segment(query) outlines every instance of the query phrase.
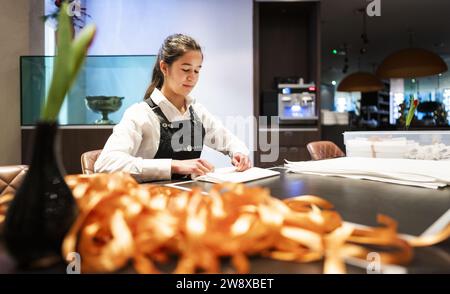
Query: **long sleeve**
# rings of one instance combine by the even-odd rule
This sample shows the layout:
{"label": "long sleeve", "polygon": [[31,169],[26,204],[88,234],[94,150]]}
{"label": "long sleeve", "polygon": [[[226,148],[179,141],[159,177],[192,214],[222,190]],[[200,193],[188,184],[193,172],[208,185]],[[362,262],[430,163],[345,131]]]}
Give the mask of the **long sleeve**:
{"label": "long sleeve", "polygon": [[[119,171],[127,172],[134,176],[138,181],[158,180],[171,179],[171,159],[146,159],[137,155],[142,148],[141,144],[143,140],[144,134],[143,130],[155,130],[159,129],[159,125],[149,118],[149,114],[144,112],[142,104],[136,104],[129,108],[125,113],[120,123],[115,126],[112,134],[107,141],[101,154],[97,160],[94,167],[96,172],[105,172],[109,173]],[[147,131],[145,134],[147,142],[159,142],[159,136],[156,131]],[[157,143],[145,147],[147,154],[156,154]]]}
{"label": "long sleeve", "polygon": [[245,155],[249,155],[249,150],[244,142],[243,142],[224,127],[220,120],[219,120],[206,110],[207,109],[197,102],[196,107],[198,111],[206,131],[204,144],[222,153],[231,157],[237,152],[241,153]]}

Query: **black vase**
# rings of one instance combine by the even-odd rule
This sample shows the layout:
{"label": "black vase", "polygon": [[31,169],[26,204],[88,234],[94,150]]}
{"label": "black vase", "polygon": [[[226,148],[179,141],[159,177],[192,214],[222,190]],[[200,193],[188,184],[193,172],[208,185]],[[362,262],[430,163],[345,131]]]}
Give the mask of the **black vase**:
{"label": "black vase", "polygon": [[63,177],[64,171],[61,167],[59,156],[55,151],[57,128],[57,123],[41,122],[37,124],[34,141],[32,158],[30,167],[7,212],[5,221],[4,234],[6,246],[9,252],[15,259],[19,267],[24,268],[42,267],[51,265],[61,261],[61,245],[66,234],[75,220],[77,213],[77,208],[75,200]]}

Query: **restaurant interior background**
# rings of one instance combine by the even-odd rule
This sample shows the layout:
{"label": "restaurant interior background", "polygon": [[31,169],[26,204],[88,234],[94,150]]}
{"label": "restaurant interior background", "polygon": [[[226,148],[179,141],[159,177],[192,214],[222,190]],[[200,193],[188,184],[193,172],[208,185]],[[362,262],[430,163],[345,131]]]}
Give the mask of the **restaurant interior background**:
{"label": "restaurant interior background", "polygon": [[[331,0],[313,1],[213,0],[70,0],[79,18],[72,28],[77,34],[83,25],[95,23],[97,29],[93,44],[94,26],[86,27],[88,55],[70,91],[64,91],[66,83],[53,77],[54,70],[68,79],[77,50],[69,50],[67,61],[55,64],[56,28],[54,0],[0,0],[0,28],[2,65],[0,71],[0,191],[0,273],[79,273],[83,272],[152,273],[174,269],[178,273],[448,273],[450,261],[449,127],[450,81],[448,70],[450,58],[450,2],[446,0]],[[215,172],[189,180],[156,181],[152,175],[139,184],[131,175],[119,173],[95,173],[93,166],[113,128],[129,105],[142,101],[161,42],[172,33],[183,33],[193,36],[202,45],[204,56],[201,78],[192,94],[253,150],[251,158],[256,167],[242,173],[226,167],[231,159],[209,149],[201,155],[217,167]],[[69,48],[70,23],[68,14],[60,13],[58,37],[62,48]],[[271,150],[259,144],[278,136]],[[415,110],[412,124],[408,128],[408,108]],[[61,87],[60,95],[48,89],[50,83]],[[275,149],[278,158],[264,160]],[[153,284],[170,287],[174,284],[159,281]],[[64,101],[60,112],[56,97]],[[227,182],[246,183],[231,186]]]}
{"label": "restaurant interior background", "polygon": [[[347,130],[379,130],[404,128],[397,121],[400,115],[400,104],[413,94],[424,107],[418,109],[413,128],[447,129],[450,117],[450,76],[447,71],[422,77],[383,79],[370,75],[370,82],[380,83],[383,87],[373,92],[337,91],[345,77],[357,72],[375,73],[386,57],[398,50],[414,47],[431,51],[447,64],[450,62],[450,2],[445,0],[378,0],[380,16],[367,16],[366,7],[372,1],[360,0],[283,1],[222,0],[205,1],[201,0],[82,0],[81,4],[89,16],[84,16],[84,23],[95,22],[98,28],[96,38],[89,51],[89,55],[100,55],[111,59],[92,59],[84,77],[91,90],[81,95],[115,95],[124,97],[122,108],[109,117],[116,123],[127,106],[141,100],[147,84],[153,59],[163,39],[172,33],[181,32],[191,35],[199,41],[203,48],[205,57],[200,81],[192,94],[213,113],[225,121],[229,117],[238,115],[244,117],[277,115],[276,105],[277,101],[276,83],[302,79],[306,85],[312,84],[317,119],[300,125],[287,124],[280,133],[280,159],[307,160],[306,146],[291,146],[292,136],[291,128],[302,129],[298,134],[300,140],[330,139],[342,147],[342,133]],[[45,78],[37,81],[27,95],[23,75],[29,59],[19,56],[50,56],[54,54],[54,27],[50,21],[45,26],[41,17],[51,11],[54,0],[7,0],[0,3],[4,16],[0,20],[2,66],[0,70],[0,121],[1,125],[0,165],[15,164],[25,161],[25,146],[30,143],[27,134],[30,130],[25,113],[31,104],[22,105],[27,98],[43,99],[45,92]],[[96,125],[94,120],[100,116],[91,112],[74,89],[62,110],[59,121],[62,131],[76,133],[79,139],[67,139],[66,145],[80,145],[87,150],[102,146],[111,131],[112,125]],[[256,143],[264,127],[249,120],[250,134],[236,134],[255,150],[253,161],[260,166],[259,149]],[[229,164],[229,159],[207,150],[202,156],[218,166]],[[71,153],[66,168],[70,173],[75,170],[70,165],[79,166],[79,158],[66,148],[63,143],[62,151]],[[41,57],[41,76],[49,75],[52,61]],[[104,73],[104,79],[97,81],[99,74]],[[132,60],[123,62],[123,58],[132,56]]]}

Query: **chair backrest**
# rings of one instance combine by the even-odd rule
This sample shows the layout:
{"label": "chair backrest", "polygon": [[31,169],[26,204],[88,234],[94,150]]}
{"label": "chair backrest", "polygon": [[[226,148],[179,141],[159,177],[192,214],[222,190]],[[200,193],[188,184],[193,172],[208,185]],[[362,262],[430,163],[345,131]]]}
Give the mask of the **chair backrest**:
{"label": "chair backrest", "polygon": [[313,160],[320,160],[339,157],[343,157],[346,155],[345,154],[337,145],[330,141],[317,141],[307,144],[307,148],[312,159]]}
{"label": "chair backrest", "polygon": [[94,172],[94,165],[97,159],[102,151],[102,149],[98,150],[87,151],[81,155],[81,161],[82,173],[85,174],[93,174]]}
{"label": "chair backrest", "polygon": [[28,169],[28,165],[11,165],[9,166],[0,166],[0,196],[2,195],[11,193],[14,194],[21,184]]}

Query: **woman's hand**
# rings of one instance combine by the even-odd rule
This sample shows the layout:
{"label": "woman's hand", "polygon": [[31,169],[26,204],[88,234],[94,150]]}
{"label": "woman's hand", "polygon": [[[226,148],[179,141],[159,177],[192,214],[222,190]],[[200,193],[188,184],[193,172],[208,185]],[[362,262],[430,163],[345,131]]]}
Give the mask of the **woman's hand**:
{"label": "woman's hand", "polygon": [[197,158],[199,159],[183,160],[172,160],[171,170],[172,174],[185,174],[187,175],[192,174],[199,175],[203,175],[214,170],[214,166],[205,160],[203,159]]}
{"label": "woman's hand", "polygon": [[236,166],[236,171],[244,171],[250,168],[251,167],[251,163],[249,157],[241,153],[238,153],[238,152],[233,155],[232,162],[233,165]]}

